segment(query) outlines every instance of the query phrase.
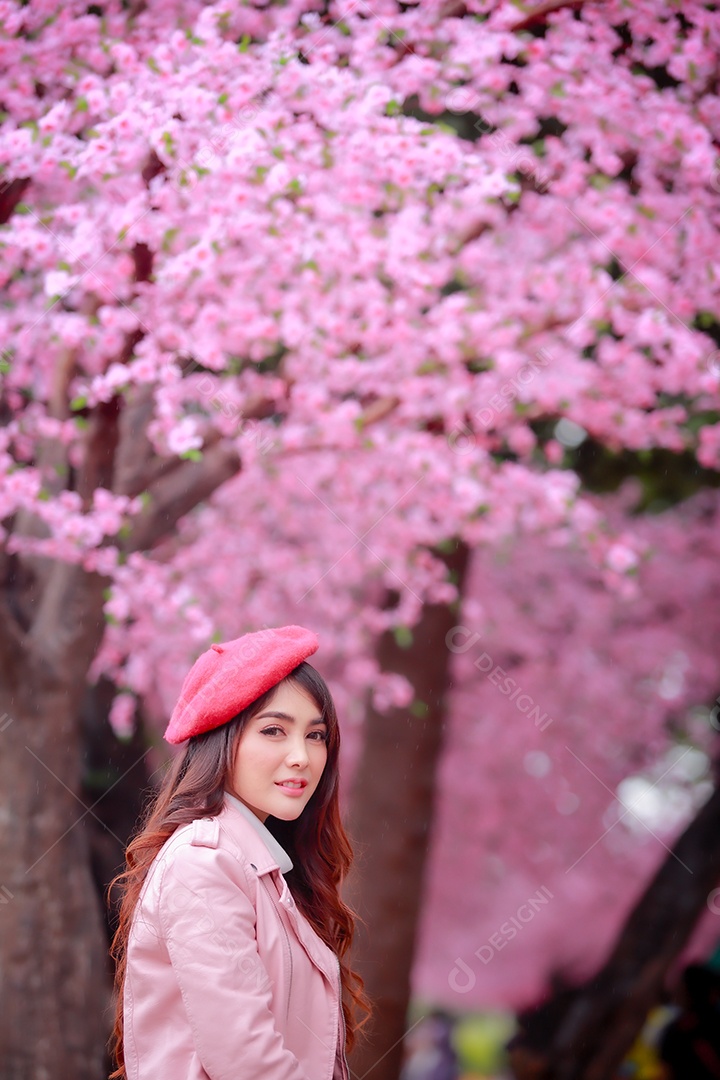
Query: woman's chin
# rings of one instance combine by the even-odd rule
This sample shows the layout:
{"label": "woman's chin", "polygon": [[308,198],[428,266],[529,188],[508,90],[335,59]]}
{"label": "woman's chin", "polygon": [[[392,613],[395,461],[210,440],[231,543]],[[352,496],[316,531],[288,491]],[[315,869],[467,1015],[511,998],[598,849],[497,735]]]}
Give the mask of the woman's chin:
{"label": "woman's chin", "polygon": [[279,820],[290,821],[297,819],[304,808],[304,806],[281,808],[271,812],[269,816],[271,816]]}

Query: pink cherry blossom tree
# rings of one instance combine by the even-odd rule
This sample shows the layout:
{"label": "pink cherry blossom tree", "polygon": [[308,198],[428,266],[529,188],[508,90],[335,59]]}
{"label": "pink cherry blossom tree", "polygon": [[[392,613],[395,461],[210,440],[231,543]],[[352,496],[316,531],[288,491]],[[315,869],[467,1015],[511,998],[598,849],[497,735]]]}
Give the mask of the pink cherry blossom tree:
{"label": "pink cherry blossom tree", "polygon": [[[719,449],[715,249],[718,112],[712,84],[718,26],[700,2],[683,10],[648,4],[547,5],[525,18],[505,2],[405,5],[389,0],[231,7],[221,2],[52,6],[3,0],[0,144],[3,285],[0,432],[2,788],[13,827],[0,842],[8,986],[32,985],[32,1000],[10,993],[0,1037],[15,1072],[64,1071],[95,1078],[101,1065],[103,1020],[92,1007],[104,988],[99,914],[92,904],[77,797],[80,780],[78,709],[88,673],[111,672],[121,686],[112,721],[127,727],[137,695],[160,718],[186,665],[214,633],[231,633],[312,612],[351,698],[373,688],[373,706],[388,724],[427,704],[405,671],[377,669],[376,642],[404,643],[428,613],[459,600],[448,566],[455,550],[490,548],[519,529],[560,548],[579,546],[609,588],[630,599],[641,549],[632,520],[610,528],[596,499],[583,494],[572,447],[583,435],[611,451],[683,453],[712,471]],[[429,724],[418,754],[428,778],[441,747]],[[440,683],[450,671],[444,624],[436,626]],[[404,925],[412,938],[420,906],[415,898]],[[224,590],[237,599],[235,609],[210,602]],[[416,844],[412,874],[422,873],[425,852]],[[388,1031],[403,1013],[399,992]]]}

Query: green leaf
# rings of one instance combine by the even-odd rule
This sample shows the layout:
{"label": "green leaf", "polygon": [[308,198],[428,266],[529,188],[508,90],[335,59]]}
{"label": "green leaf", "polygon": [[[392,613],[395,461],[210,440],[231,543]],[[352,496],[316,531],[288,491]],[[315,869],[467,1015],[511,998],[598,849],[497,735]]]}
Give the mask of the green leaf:
{"label": "green leaf", "polygon": [[413,642],[413,635],[410,629],[405,626],[398,626],[393,629],[393,633],[397,646],[404,649],[409,648]]}
{"label": "green leaf", "polygon": [[589,177],[589,182],[592,187],[597,190],[603,190],[609,186],[612,182],[612,178],[602,173],[596,173]]}
{"label": "green leaf", "polygon": [[245,34],[241,40],[238,44],[238,51],[242,53],[247,52],[251,41],[250,35]]}
{"label": "green leaf", "polygon": [[162,248],[163,252],[167,253],[170,251],[173,241],[180,231],[178,227],[171,227],[164,232],[162,242]]}
{"label": "green leaf", "polygon": [[218,104],[222,105],[226,103],[229,99],[229,95],[227,92],[223,92],[218,99]]}
{"label": "green leaf", "polygon": [[70,409],[73,411],[78,411],[83,409],[87,407],[88,400],[86,395],[79,395],[74,398],[70,403]]}
{"label": "green leaf", "polygon": [[698,312],[695,321],[700,329],[709,329],[716,323],[716,317],[714,313],[706,310],[702,310]]}
{"label": "green leaf", "polygon": [[550,89],[550,95],[557,97],[563,97],[567,96],[562,82],[556,82]]}
{"label": "green leaf", "polygon": [[83,112],[88,111],[89,106],[87,100],[84,96],[77,99],[75,106],[76,111]]}
{"label": "green leaf", "polygon": [[410,706],[409,710],[412,715],[418,718],[422,718],[426,716],[429,710],[429,706],[426,703],[419,699],[415,699]]}
{"label": "green leaf", "polygon": [[204,458],[201,450],[193,448],[183,452],[178,456],[183,460],[200,461]]}

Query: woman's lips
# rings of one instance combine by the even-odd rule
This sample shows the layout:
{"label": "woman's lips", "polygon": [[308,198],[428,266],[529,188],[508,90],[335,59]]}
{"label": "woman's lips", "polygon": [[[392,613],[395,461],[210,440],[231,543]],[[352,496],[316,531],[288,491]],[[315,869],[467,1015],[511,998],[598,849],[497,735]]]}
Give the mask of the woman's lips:
{"label": "woman's lips", "polygon": [[293,786],[282,783],[276,784],[282,791],[288,795],[297,797],[302,795],[307,785],[297,786]]}

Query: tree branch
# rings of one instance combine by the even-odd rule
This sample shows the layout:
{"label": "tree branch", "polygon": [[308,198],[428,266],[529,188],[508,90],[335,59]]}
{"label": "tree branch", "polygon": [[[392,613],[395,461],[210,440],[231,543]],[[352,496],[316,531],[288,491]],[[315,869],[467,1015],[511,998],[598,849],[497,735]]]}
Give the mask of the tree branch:
{"label": "tree branch", "polygon": [[30,178],[18,178],[8,182],[4,182],[0,181],[0,224],[5,224],[12,215],[17,205],[21,200],[24,193],[30,182]]}
{"label": "tree branch", "polygon": [[720,787],[717,787],[676,841],[627,919],[610,956],[600,971],[574,994],[556,1030],[548,1042],[546,1063],[556,1080],[598,1080],[613,1075],[641,1027],[649,1010],[659,999],[664,978],[671,965],[681,953],[706,905],[709,893],[720,882]]}
{"label": "tree branch", "polygon": [[102,402],[93,409],[89,427],[85,459],[78,477],[77,489],[85,507],[90,507],[95,489],[102,488],[111,489],[113,480],[114,464],[119,435],[119,420],[121,409],[121,399],[115,395],[109,402]]}
{"label": "tree branch", "polygon": [[509,30],[516,32],[527,29],[538,24],[545,22],[546,16],[564,8],[571,8],[577,10],[583,6],[584,0],[546,0],[529,13],[522,19],[510,25]]}
{"label": "tree branch", "polygon": [[[135,388],[132,394],[126,397],[125,404],[120,420],[119,441],[116,456],[113,489],[115,493],[133,497],[147,489],[156,477],[149,474],[154,464],[155,455],[151,443],[147,436],[147,427],[153,415],[154,405],[154,390],[150,385],[140,388]],[[169,468],[175,468],[180,463],[178,458],[163,460]]]}
{"label": "tree branch", "polygon": [[105,626],[103,613],[104,591],[110,583],[109,579],[87,571],[80,565],[55,562],[42,596],[39,611],[28,636],[34,656],[43,662],[44,674],[54,681],[67,684],[84,678],[88,668],[101,642]]}
{"label": "tree branch", "polygon": [[[177,457],[161,458],[155,452],[147,435],[147,427],[154,414],[154,390],[147,386],[127,400],[120,421],[120,439],[117,451],[113,488],[116,493],[134,497],[152,488],[161,480],[184,466],[183,460]],[[242,411],[242,422],[265,418],[277,411],[275,401],[262,397],[253,397],[247,401]],[[216,429],[212,429],[205,437],[203,452],[224,438]]]}
{"label": "tree branch", "polygon": [[147,551],[170,535],[181,518],[241,470],[241,460],[236,450],[224,443],[219,443],[203,451],[203,459],[197,462],[187,461],[168,475],[160,477],[149,489],[150,502],[146,510],[135,518],[128,538],[120,546],[124,552]]}

